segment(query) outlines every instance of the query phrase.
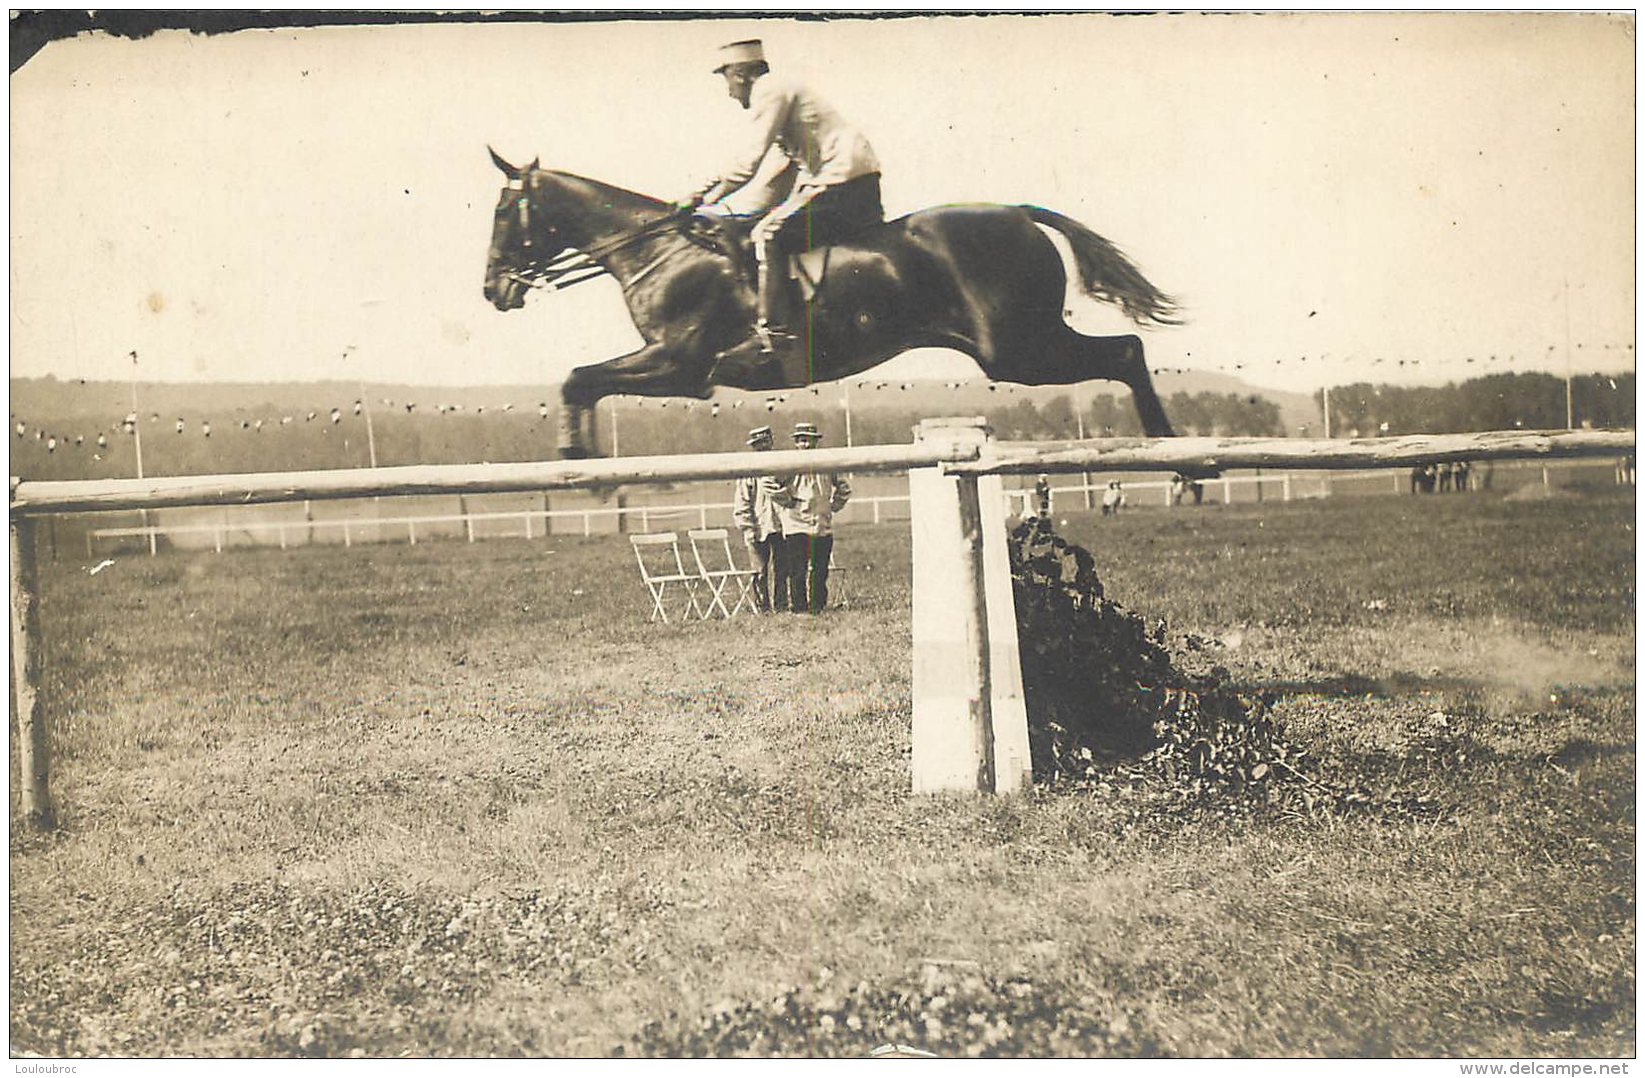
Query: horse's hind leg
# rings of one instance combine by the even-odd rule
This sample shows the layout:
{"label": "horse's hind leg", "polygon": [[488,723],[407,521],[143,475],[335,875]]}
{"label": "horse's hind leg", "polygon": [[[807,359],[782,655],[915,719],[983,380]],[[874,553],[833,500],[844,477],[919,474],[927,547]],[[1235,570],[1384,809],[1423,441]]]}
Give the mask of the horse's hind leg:
{"label": "horse's hind leg", "polygon": [[1129,387],[1144,433],[1150,437],[1173,437],[1175,432],[1168,420],[1144,360],[1143,342],[1136,334],[1094,337],[1082,334],[1063,324],[1051,343],[1019,352],[1028,359],[1018,370],[1006,370],[1004,364],[993,365],[992,376],[1033,385],[1074,384],[1094,379],[1117,381]]}

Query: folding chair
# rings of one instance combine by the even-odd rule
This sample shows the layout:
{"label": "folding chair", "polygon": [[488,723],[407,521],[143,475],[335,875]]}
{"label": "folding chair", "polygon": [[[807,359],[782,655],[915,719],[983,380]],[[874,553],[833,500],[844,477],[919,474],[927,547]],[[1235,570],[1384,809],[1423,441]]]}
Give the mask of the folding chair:
{"label": "folding chair", "polygon": [[643,579],[652,598],[653,609],[648,620],[655,621],[660,618],[665,624],[669,621],[665,602],[670,584],[678,584],[685,595],[686,603],[681,612],[681,621],[688,620],[694,612],[700,620],[707,617],[698,605],[696,590],[703,577],[686,571],[682,561],[675,532],[631,535],[630,539]]}
{"label": "folding chair", "polygon": [[[708,604],[709,615],[717,607],[727,619],[744,609],[755,610],[753,583],[757,574],[756,570],[739,568],[732,554],[728,528],[688,530],[687,535],[702,579],[707,585],[711,594]],[[726,589],[734,581],[738,589],[735,603],[728,609],[724,600]],[[705,545],[710,549],[709,558],[705,561],[703,550]],[[710,561],[725,568],[709,568]],[[719,554],[715,553],[712,546],[719,543]]]}
{"label": "folding chair", "polygon": [[829,589],[831,604],[840,608],[849,608],[849,599],[845,583],[845,571],[835,560],[831,549],[829,559]]}

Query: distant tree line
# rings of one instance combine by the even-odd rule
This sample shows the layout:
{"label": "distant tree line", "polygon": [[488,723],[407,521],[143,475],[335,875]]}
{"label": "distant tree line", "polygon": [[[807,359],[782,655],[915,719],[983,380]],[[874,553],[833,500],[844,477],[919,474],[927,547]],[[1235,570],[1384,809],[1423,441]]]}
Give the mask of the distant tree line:
{"label": "distant tree line", "polygon": [[[1341,437],[1384,433],[1451,432],[1516,428],[1555,429],[1565,425],[1565,380],[1546,374],[1501,374],[1443,387],[1414,388],[1364,383],[1331,388],[1332,435]],[[360,468],[371,460],[365,418],[344,412],[336,423],[324,415],[256,428],[223,422],[204,435],[202,416],[185,416],[182,434],[171,420],[141,420],[144,473],[150,476]],[[770,424],[782,449],[795,421],[817,422],[829,447],[846,445],[846,411],[823,396],[797,393],[798,403],[713,408],[706,402],[618,399],[615,423],[609,402],[598,407],[596,443],[602,453],[625,456],[721,452],[742,449],[749,427]],[[508,412],[376,413],[372,425],[378,465],[542,461],[556,456],[559,410],[550,404],[544,417],[534,409]],[[1082,414],[1069,393],[1036,402],[1018,397],[979,410],[1001,440],[1050,440],[1142,434],[1129,393],[1096,395]],[[74,429],[79,421],[34,417],[24,437],[11,436],[11,473],[28,479],[121,478],[136,475],[134,438],[125,432],[103,430],[105,445],[61,435],[50,453],[38,431]],[[1258,395],[1178,391],[1163,402],[1178,434],[1201,436],[1321,436],[1322,426],[1287,432],[1278,405]],[[1573,382],[1575,415],[1598,427],[1634,426],[1634,374],[1612,376],[1588,375]],[[907,444],[920,420],[936,413],[929,401],[915,407],[877,404],[853,408],[850,417],[853,444]]]}
{"label": "distant tree line", "polygon": [[[1438,387],[1406,387],[1360,383],[1330,388],[1331,433],[1335,436],[1423,433],[1456,433],[1493,430],[1564,428],[1567,418],[1566,381],[1547,373],[1502,373]],[[1598,427],[1632,428],[1635,424],[1635,376],[1632,372],[1613,376],[1593,374],[1571,380],[1572,413],[1575,421]],[[1323,409],[1323,392],[1315,392],[1315,399]]]}

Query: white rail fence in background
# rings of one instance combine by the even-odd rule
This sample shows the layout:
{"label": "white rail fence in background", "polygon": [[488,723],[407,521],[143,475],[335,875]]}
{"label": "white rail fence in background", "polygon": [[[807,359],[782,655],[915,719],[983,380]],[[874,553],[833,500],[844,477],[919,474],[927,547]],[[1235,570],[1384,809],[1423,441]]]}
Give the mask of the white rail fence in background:
{"label": "white rail fence in background", "polygon": [[[569,509],[490,510],[309,520],[307,503],[303,520],[255,519],[246,514],[209,523],[94,528],[86,533],[86,556],[96,556],[99,541],[146,538],[151,555],[158,550],[154,540],[186,536],[211,536],[213,549],[220,554],[236,535],[248,536],[254,545],[306,545],[318,533],[338,534],[345,548],[359,542],[405,541],[416,546],[422,526],[424,539],[437,538],[425,529],[440,525],[461,525],[466,542],[516,535],[525,539],[579,533],[585,538],[596,534],[595,521],[613,520],[615,531],[650,532],[652,523],[692,516],[698,528],[733,524],[731,502],[709,502],[678,505],[623,505]],[[1409,481],[1405,471],[1375,470],[1227,475],[1201,482],[1205,502],[1233,505],[1235,489],[1253,490],[1258,501],[1277,489],[1281,502],[1332,496],[1334,484],[1392,480],[1392,494],[1406,493]],[[907,521],[908,513],[893,514],[884,507],[909,505],[910,495],[858,495],[836,517],[836,523],[881,523],[887,520]],[[1050,487],[1052,511],[1092,510],[1100,503],[1105,486],[1092,482]],[[1175,484],[1169,480],[1128,481],[1123,485],[1127,507],[1174,504]],[[1003,490],[1008,515],[1025,516],[1034,511],[1035,492],[1029,487]],[[1541,485],[1551,486],[1550,468],[1595,467],[1592,460],[1553,460],[1544,462],[1507,462],[1510,466],[1541,467]],[[1618,465],[1615,474],[1617,483],[1632,483],[1632,472]],[[514,521],[519,529],[500,532],[486,526]],[[574,523],[571,530],[554,527],[555,520]],[[1476,489],[1483,478],[1476,474],[1470,480]]]}

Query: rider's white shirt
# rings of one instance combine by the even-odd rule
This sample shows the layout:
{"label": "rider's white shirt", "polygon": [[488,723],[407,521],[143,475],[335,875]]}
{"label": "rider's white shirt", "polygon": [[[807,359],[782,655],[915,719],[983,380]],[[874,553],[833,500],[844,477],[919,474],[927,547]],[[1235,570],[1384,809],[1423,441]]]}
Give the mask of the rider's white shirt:
{"label": "rider's white shirt", "polygon": [[743,152],[718,180],[728,189],[741,187],[754,177],[770,146],[777,145],[798,167],[796,188],[833,186],[880,170],[880,164],[865,136],[811,89],[796,80],[769,73],[755,81],[750,97],[751,131]]}

